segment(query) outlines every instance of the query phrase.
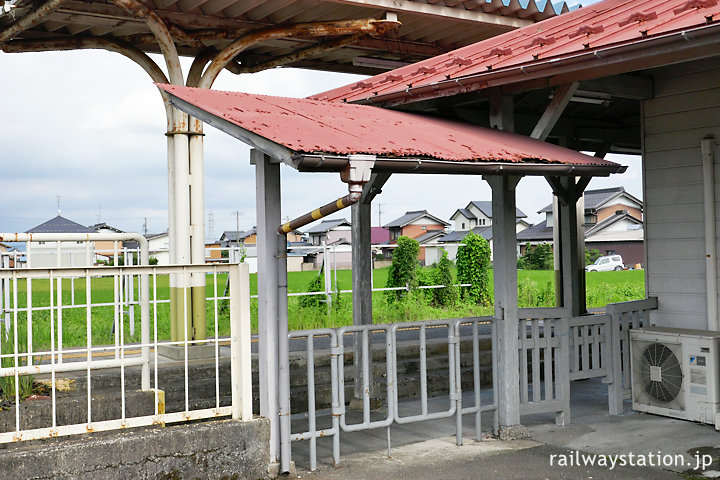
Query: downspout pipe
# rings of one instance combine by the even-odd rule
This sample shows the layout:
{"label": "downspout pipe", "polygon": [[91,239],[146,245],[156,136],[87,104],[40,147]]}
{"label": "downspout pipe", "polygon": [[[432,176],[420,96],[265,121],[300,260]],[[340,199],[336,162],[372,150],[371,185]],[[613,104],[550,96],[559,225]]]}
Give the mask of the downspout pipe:
{"label": "downspout pipe", "polygon": [[312,211],[294,219],[280,226],[277,231],[281,235],[285,235],[316,220],[323,218],[358,202],[362,196],[363,185],[369,181],[376,158],[374,155],[350,155],[347,164],[340,173],[341,180],[348,184],[348,195],[326,204]]}
{"label": "downspout pipe", "polygon": [[715,140],[713,136],[709,136],[702,139],[701,146],[703,174],[705,241],[706,282],[707,292],[708,331],[718,331],[718,303],[717,262],[715,193],[714,158]]}

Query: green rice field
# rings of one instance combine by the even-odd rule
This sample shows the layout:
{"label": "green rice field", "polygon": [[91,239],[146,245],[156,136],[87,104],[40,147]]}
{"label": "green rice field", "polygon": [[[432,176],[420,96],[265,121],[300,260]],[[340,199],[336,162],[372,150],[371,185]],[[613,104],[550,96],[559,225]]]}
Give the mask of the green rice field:
{"label": "green rice field", "polygon": [[[32,312],[32,336],[33,350],[49,349],[52,337],[58,340],[61,317],[63,347],[84,346],[88,335],[86,320],[89,311],[84,307],[70,307],[73,297],[70,280],[63,279],[61,287],[64,308],[51,311],[46,308],[50,303],[50,284],[48,280],[33,280],[32,285],[32,303],[34,308],[42,308]],[[373,322],[386,323],[492,314],[492,307],[458,302],[453,306],[441,308],[432,305],[421,291],[412,293],[400,301],[389,302],[381,291],[373,294]],[[586,274],[588,307],[601,307],[609,303],[640,299],[644,298],[644,271],[612,271],[608,272],[594,272]],[[314,308],[302,308],[298,297],[290,297],[288,307],[289,325],[291,330],[344,326],[352,323],[352,294],[334,294],[331,308],[324,304]],[[518,270],[519,307],[554,307],[554,273],[550,271],[534,271]],[[114,308],[109,305],[93,307],[89,313],[92,319],[90,333],[93,345],[114,344],[113,326],[115,322]],[[93,303],[113,303],[113,277],[93,278],[91,293]],[[157,319],[157,339],[169,340],[169,303],[152,304],[150,312],[151,320]],[[289,272],[288,277],[288,292],[305,292],[318,272]],[[150,285],[151,297],[161,301],[169,299],[168,276],[159,276]],[[140,312],[135,306],[135,335],[130,337],[128,309],[122,317],[124,343],[139,342]],[[229,335],[229,313],[220,300],[217,304],[219,322],[217,333],[221,336]],[[74,305],[85,304],[86,287],[84,279],[74,280]],[[207,305],[207,335],[215,336],[215,314],[216,302],[210,300]],[[339,270],[337,274],[337,290],[351,289],[351,270]],[[388,268],[374,270],[374,288],[384,287],[387,280]],[[18,330],[22,339],[27,338],[27,313],[22,311],[17,314]],[[22,308],[26,306],[27,285],[24,280],[19,280],[18,305]],[[224,294],[226,275],[217,275],[217,290],[219,295]],[[257,301],[252,301],[252,329],[257,332]],[[208,276],[206,289],[209,297],[213,296],[215,282],[212,276]],[[251,275],[251,295],[257,294],[257,275]],[[57,297],[57,283],[52,294]],[[156,335],[153,327],[150,338]],[[11,323],[16,319],[11,315]],[[7,352],[7,344],[2,350]]]}

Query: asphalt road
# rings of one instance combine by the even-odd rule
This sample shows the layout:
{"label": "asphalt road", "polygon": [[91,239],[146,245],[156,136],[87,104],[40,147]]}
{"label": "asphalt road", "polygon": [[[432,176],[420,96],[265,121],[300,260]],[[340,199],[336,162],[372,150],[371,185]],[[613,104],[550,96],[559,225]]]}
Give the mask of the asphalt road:
{"label": "asphalt road", "polygon": [[[403,328],[397,331],[397,338],[398,342],[415,341],[419,338],[419,328]],[[426,339],[430,340],[447,339],[448,332],[446,327],[428,327],[426,330]],[[307,343],[306,337],[298,337],[290,339],[290,351],[305,351]],[[330,336],[316,336],[314,344],[315,350],[330,349]],[[384,331],[378,331],[371,336],[373,345],[379,346],[384,344],[385,340],[385,335]],[[479,326],[479,334],[482,336],[490,335],[491,328],[488,324]],[[460,334],[462,338],[469,338],[471,334],[471,327],[462,327]],[[346,333],[343,342],[346,346],[350,346],[354,335],[351,333]],[[252,352],[257,354],[258,348],[257,335],[253,335]]]}

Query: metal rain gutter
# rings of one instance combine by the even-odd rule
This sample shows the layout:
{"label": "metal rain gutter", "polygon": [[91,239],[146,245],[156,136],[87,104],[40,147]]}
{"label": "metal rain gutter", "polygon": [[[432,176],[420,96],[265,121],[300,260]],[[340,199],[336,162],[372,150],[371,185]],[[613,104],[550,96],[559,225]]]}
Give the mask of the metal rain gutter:
{"label": "metal rain gutter", "polygon": [[[527,163],[454,161],[430,159],[422,159],[376,158],[372,172],[432,174],[513,175],[542,176],[608,176],[612,174],[626,172],[627,166],[622,165],[576,165],[545,163]],[[333,155],[309,155],[300,154],[293,156],[292,163],[299,171],[315,171],[332,172],[342,170],[348,163],[348,157]]]}

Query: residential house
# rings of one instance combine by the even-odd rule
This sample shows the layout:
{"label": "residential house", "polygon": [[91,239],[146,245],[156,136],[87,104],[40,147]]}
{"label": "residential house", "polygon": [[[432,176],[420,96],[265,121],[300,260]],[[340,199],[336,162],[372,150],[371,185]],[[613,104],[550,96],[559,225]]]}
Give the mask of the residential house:
{"label": "residential house", "polygon": [[352,246],[349,239],[342,238],[334,242],[327,243],[324,249],[318,246],[314,251],[313,269],[319,269],[325,263],[325,252],[327,256],[328,267],[335,269],[352,269]]}
{"label": "residential house", "polygon": [[585,244],[587,249],[596,249],[603,255],[610,255],[617,254],[621,255],[626,266],[632,268],[641,266],[645,262],[644,255],[643,222],[632,215],[626,210],[617,210],[614,215],[606,218],[585,230]]}
{"label": "residential house", "polygon": [[[466,207],[456,210],[450,218],[454,223],[454,230],[439,238],[436,241],[444,245],[441,247],[435,247],[432,252],[427,253],[428,257],[427,263],[431,265],[430,257],[437,257],[434,261],[439,260],[441,253],[441,249],[447,250],[449,259],[455,260],[459,245],[470,232],[480,235],[489,242],[492,260],[493,249],[492,238],[493,238],[492,227],[492,201],[470,201]],[[526,220],[527,215],[519,209],[516,209],[516,231],[522,231],[530,225]]]}
{"label": "residential house", "polygon": [[149,252],[149,256],[158,259],[158,265],[170,265],[169,248],[169,237],[168,232],[162,232],[164,233],[148,234],[144,235],[148,242]]}
{"label": "residential house", "polygon": [[[109,258],[113,256],[115,252],[115,246],[116,242],[109,240],[104,241],[95,241],[95,253],[104,257]],[[91,224],[88,228],[98,233],[126,233],[122,230],[104,223]],[[124,248],[135,250],[139,249],[139,244],[135,241],[118,241],[117,246],[119,252],[121,255]]]}
{"label": "residential house", "polygon": [[[492,201],[471,201],[466,207],[456,210],[450,218],[454,223],[454,230],[459,231],[468,231],[478,227],[492,226]],[[517,226],[515,231],[519,232],[530,226],[530,223],[525,220],[527,217],[521,210],[516,209]]]}
{"label": "residential house", "polygon": [[488,241],[490,247],[491,261],[493,257],[493,244],[492,239],[493,231],[492,226],[484,226],[480,227],[476,227],[471,230],[456,230],[449,232],[443,237],[437,240],[440,246],[435,247],[439,260],[441,253],[441,249],[448,252],[448,258],[454,261],[457,255],[457,251],[467,235],[471,232],[481,236]]}
{"label": "residential house", "polygon": [[[423,244],[428,244],[444,235],[446,229],[451,224],[429,213],[425,210],[419,210],[417,211],[408,211],[402,216],[394,220],[383,226],[389,230],[390,242],[395,243],[400,236],[403,236],[416,239],[421,244],[418,258],[422,264],[432,264],[438,260],[440,253],[433,251],[430,256],[430,261],[426,261],[426,246]],[[391,256],[392,252],[387,250],[386,255]],[[431,247],[431,250],[437,250],[437,247]]]}
{"label": "residential house", "polygon": [[23,262],[24,264],[24,252],[20,251],[12,246],[4,243],[0,242],[0,268],[13,268],[20,267]]}
{"label": "residential house", "polygon": [[308,243],[317,246],[324,244],[331,244],[342,240],[351,241],[351,223],[342,217],[338,219],[325,219],[305,231],[305,234],[308,235]]}
{"label": "residential house", "polygon": [[226,247],[230,245],[240,244],[247,245],[255,245],[257,241],[257,226],[244,231],[224,231],[217,242],[222,246]]}
{"label": "residential house", "polygon": [[379,245],[389,243],[390,239],[390,233],[387,228],[378,226],[379,227],[371,227],[371,245]]}
{"label": "residential house", "polygon": [[427,265],[431,265],[438,262],[442,256],[442,249],[437,246],[437,242],[446,236],[446,232],[443,230],[431,230],[426,233],[415,238],[415,239],[420,245],[419,259],[422,264]]}
{"label": "residential house", "polygon": [[26,262],[27,258],[24,251],[8,244],[0,243],[0,256],[3,260],[2,268],[26,268],[27,266]]}
{"label": "residential house", "polygon": [[[58,267],[86,266],[94,263],[94,258],[88,252],[86,242],[82,241],[41,241],[37,242],[31,242],[26,254],[29,267],[37,268]],[[26,231],[26,233],[80,233],[91,234],[95,231],[78,223],[58,215],[53,218]],[[95,247],[91,241],[90,253]]]}
{"label": "residential house", "polygon": [[396,242],[400,236],[405,236],[411,238],[416,238],[431,231],[444,231],[451,224],[431,214],[424,210],[406,212],[404,215],[394,220],[383,226],[389,230],[391,242]]}
{"label": "residential house", "polygon": [[[584,196],[585,206],[585,240],[587,249],[598,249],[602,255],[617,254],[621,255],[626,265],[631,266],[644,263],[643,228],[643,202],[627,192],[623,186],[586,191]],[[527,244],[553,243],[553,220],[552,203],[537,212],[545,214],[545,220],[518,233],[519,254],[524,254]]]}
{"label": "residential house", "polygon": [[[590,190],[586,190],[583,197],[584,201],[585,217],[584,223],[587,225],[594,225],[615,214],[615,212],[625,210],[631,215],[637,219],[642,221],[643,217],[643,202],[629,193],[622,186],[609,188]],[[549,204],[538,212],[551,215],[548,225],[552,225],[552,204]]]}

